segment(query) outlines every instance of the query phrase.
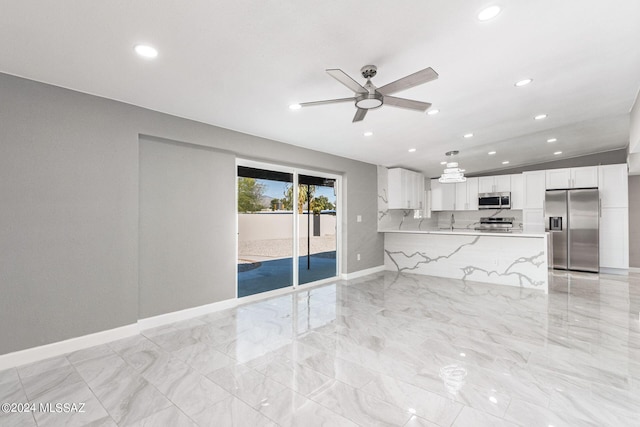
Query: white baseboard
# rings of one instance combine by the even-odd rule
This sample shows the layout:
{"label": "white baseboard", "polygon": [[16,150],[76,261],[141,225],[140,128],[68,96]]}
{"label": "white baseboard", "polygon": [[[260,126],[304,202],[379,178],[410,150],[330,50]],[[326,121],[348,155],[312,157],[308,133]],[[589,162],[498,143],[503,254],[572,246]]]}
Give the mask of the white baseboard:
{"label": "white baseboard", "polygon": [[236,307],[238,304],[238,299],[230,299],[195,307],[159,315],[138,320],[138,323],[140,330],[145,330],[184,320],[188,320],[192,318],[218,311]]}
{"label": "white baseboard", "polygon": [[131,324],[125,326],[65,340],[40,346],[18,351],[11,353],[0,355],[0,371],[10,368],[38,361],[91,347],[135,335],[139,333],[139,328],[137,324]]}
{"label": "white baseboard", "polygon": [[629,272],[634,273],[640,273],[640,268],[634,267],[630,267],[628,270]]}
{"label": "white baseboard", "polygon": [[628,274],[631,269],[608,268],[602,268],[602,266],[599,270],[599,273],[603,274],[620,275],[628,275]]}
{"label": "white baseboard", "polygon": [[368,269],[357,271],[352,273],[342,274],[341,277],[344,280],[350,280],[366,276],[372,274],[381,272],[385,270],[385,265],[380,265],[382,266],[373,267]]}

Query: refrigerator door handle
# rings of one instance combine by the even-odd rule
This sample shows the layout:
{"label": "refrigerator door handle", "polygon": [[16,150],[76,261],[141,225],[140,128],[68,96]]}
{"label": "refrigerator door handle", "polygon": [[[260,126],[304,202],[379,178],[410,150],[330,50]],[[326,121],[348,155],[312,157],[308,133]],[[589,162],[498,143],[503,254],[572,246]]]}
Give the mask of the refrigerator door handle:
{"label": "refrigerator door handle", "polygon": [[599,216],[601,219],[602,215],[602,205],[601,198],[598,199],[598,204]]}

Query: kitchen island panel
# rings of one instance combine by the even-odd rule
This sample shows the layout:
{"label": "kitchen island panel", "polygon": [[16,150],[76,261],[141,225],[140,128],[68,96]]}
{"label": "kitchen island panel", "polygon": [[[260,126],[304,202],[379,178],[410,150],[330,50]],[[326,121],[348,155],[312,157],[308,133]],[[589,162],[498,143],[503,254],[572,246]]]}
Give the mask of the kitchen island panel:
{"label": "kitchen island panel", "polygon": [[408,233],[386,232],[385,237],[385,266],[387,270],[480,282],[536,289],[548,292],[547,238],[545,234],[520,236],[514,234],[464,233]]}

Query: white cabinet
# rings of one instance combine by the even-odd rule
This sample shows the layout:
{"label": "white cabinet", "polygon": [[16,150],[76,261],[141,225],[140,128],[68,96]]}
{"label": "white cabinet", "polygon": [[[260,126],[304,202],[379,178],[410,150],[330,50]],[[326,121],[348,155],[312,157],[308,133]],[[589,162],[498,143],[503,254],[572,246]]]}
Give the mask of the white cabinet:
{"label": "white cabinet", "polygon": [[598,188],[598,166],[590,166],[588,167],[571,168],[571,188]]}
{"label": "white cabinet", "polygon": [[523,231],[526,233],[541,233],[545,231],[544,205],[545,195],[545,180],[546,172],[544,170],[540,171],[525,172],[522,174],[523,186]]}
{"label": "white cabinet", "polygon": [[479,193],[503,192],[507,192],[511,191],[511,175],[499,175],[496,176],[479,177],[478,185],[478,189]]}
{"label": "white cabinet", "polygon": [[617,164],[615,165],[603,165],[598,167],[599,179],[600,211],[600,235],[599,242],[600,268],[629,269],[629,222],[628,199],[628,170],[626,164]]}
{"label": "white cabinet", "polygon": [[454,210],[458,211],[469,210],[478,210],[478,178],[467,178],[466,182],[456,183],[455,186],[455,197]]}
{"label": "white cabinet", "polygon": [[598,166],[590,166],[587,167],[555,169],[547,170],[546,173],[546,189],[586,188],[593,188],[598,187]]}
{"label": "white cabinet", "polygon": [[524,206],[524,199],[523,178],[523,174],[510,174],[511,198],[511,209],[522,210]]}
{"label": "white cabinet", "polygon": [[455,209],[456,189],[456,185],[452,183],[443,184],[438,181],[438,179],[431,179],[431,211],[451,211]]}
{"label": "white cabinet", "polygon": [[522,174],[523,184],[523,205],[524,203],[523,209],[543,209],[546,191],[545,184],[545,178],[546,174],[544,170],[538,171],[525,172]]}
{"label": "white cabinet", "polygon": [[626,164],[615,164],[613,165],[602,165],[598,167],[599,171],[599,190],[602,207],[628,207],[628,170]]}
{"label": "white cabinet", "polygon": [[423,209],[424,179],[422,174],[402,168],[393,168],[388,170],[388,209]]}
{"label": "white cabinet", "polygon": [[604,268],[625,269],[629,269],[629,244],[628,221],[628,208],[624,207],[601,207],[600,223],[599,232],[600,230],[599,247],[600,267]]}

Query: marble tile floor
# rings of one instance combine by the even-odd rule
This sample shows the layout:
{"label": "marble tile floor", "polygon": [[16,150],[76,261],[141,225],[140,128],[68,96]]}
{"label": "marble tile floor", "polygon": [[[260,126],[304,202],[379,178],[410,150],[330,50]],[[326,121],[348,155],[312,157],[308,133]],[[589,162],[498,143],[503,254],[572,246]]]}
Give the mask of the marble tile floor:
{"label": "marble tile floor", "polygon": [[551,272],[550,293],[425,276],[385,272],[347,282],[343,281],[306,289],[147,331],[137,336],[0,372],[0,402],[84,403],[84,413],[41,412],[0,414],[0,426],[413,426],[640,426],[640,273],[620,276]]}

